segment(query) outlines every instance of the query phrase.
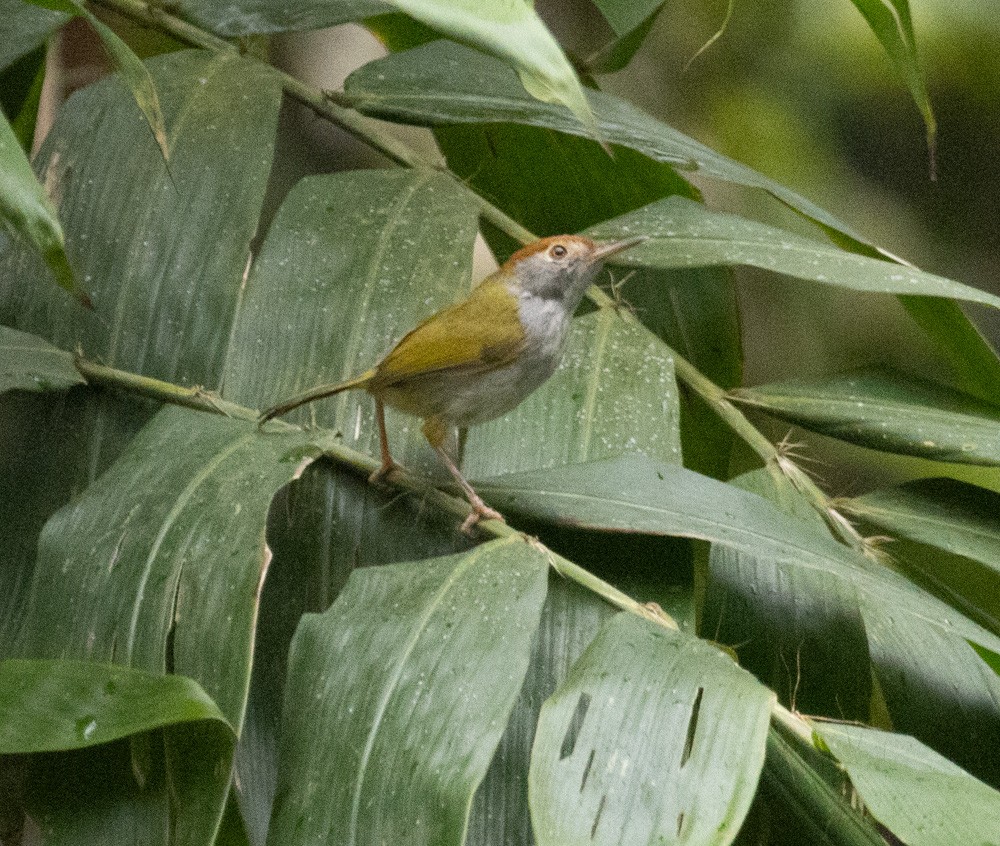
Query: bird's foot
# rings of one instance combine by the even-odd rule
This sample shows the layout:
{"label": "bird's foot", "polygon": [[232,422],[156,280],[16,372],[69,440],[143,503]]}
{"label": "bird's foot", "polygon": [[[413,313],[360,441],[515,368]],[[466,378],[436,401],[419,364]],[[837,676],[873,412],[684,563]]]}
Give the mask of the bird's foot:
{"label": "bird's foot", "polygon": [[391,459],[382,463],[380,467],[375,470],[368,478],[368,482],[373,485],[379,485],[386,481],[390,475],[396,472],[403,472],[402,466]]}
{"label": "bird's foot", "polygon": [[498,520],[505,523],[505,519],[501,513],[485,504],[480,498],[478,502],[471,502],[472,510],[461,526],[461,530],[464,534],[471,535],[474,527],[482,520]]}

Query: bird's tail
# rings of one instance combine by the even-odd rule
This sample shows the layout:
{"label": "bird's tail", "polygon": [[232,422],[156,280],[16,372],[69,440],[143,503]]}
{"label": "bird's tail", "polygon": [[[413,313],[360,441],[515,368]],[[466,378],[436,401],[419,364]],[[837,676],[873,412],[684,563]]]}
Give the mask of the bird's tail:
{"label": "bird's tail", "polygon": [[275,417],[282,415],[302,405],[352,389],[364,388],[372,381],[376,371],[371,369],[354,378],[341,383],[316,386],[264,411],[258,421],[260,425]]}

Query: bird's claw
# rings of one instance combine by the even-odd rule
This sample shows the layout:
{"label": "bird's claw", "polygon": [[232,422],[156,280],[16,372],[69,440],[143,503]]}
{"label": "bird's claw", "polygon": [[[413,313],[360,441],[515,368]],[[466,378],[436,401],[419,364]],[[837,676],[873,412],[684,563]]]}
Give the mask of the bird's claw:
{"label": "bird's claw", "polygon": [[505,519],[501,513],[483,503],[478,504],[473,504],[472,510],[466,518],[461,527],[461,531],[467,535],[471,535],[474,527],[482,520],[498,520],[505,523]]}
{"label": "bird's claw", "polygon": [[379,485],[388,480],[389,476],[396,472],[403,472],[403,468],[394,461],[385,462],[368,476],[368,482],[373,485]]}

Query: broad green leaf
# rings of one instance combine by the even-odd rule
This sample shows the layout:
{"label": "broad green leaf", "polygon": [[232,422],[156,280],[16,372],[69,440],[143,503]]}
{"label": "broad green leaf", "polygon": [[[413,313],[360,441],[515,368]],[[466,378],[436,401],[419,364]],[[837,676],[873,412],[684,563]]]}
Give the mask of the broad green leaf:
{"label": "broad green leaf", "polygon": [[0,392],[15,390],[40,392],[65,389],[85,382],[73,364],[73,355],[56,347],[39,337],[0,325]]}
{"label": "broad green leaf", "polygon": [[551,696],[600,629],[601,624],[613,614],[613,608],[595,595],[570,581],[552,573],[525,680],[489,769],[475,796],[471,810],[466,846],[494,846],[498,843],[517,844],[532,842],[532,827],[528,804],[528,784],[531,750],[535,737],[539,711],[547,698]]}
{"label": "broad green leaf", "polygon": [[773,724],[767,740],[767,754],[761,782],[760,796],[765,808],[765,831],[785,834],[776,842],[791,844],[807,843],[813,846],[885,846],[885,840],[872,821],[853,800],[849,784],[841,771],[828,756],[822,753],[796,733]]}
{"label": "broad green leaf", "polygon": [[622,256],[619,262],[627,266],[669,268],[726,265],[748,265],[803,279],[866,292],[946,297],[1000,307],[1000,298],[963,284],[916,269],[846,251],[832,245],[730,214],[709,211],[701,204],[679,197],[671,197],[634,212],[591,228],[588,234],[596,238],[613,238],[633,234],[647,234],[651,239]]}
{"label": "broad green leaf", "polygon": [[850,514],[895,536],[898,540],[885,548],[903,572],[930,591],[995,633],[1000,634],[1000,524],[997,517],[1000,512],[1000,498],[995,492],[947,478],[917,480],[894,488],[875,491],[862,497],[843,501],[840,506]]}
{"label": "broad green leaf", "polygon": [[418,498],[399,496],[396,490],[371,485],[355,471],[320,460],[309,466],[301,477],[279,492],[271,506],[267,538],[274,555],[263,588],[255,637],[253,667],[245,720],[237,750],[234,787],[252,844],[265,843],[277,781],[278,743],[289,647],[301,614],[325,610],[340,592],[353,569],[425,558],[469,549],[472,539],[456,531],[455,520],[423,505]]}
{"label": "broad green leaf", "polygon": [[[316,436],[297,431],[260,433],[254,424],[168,406],[127,447],[117,462],[76,500],[49,520],[41,537],[34,583],[28,598],[19,651],[23,656],[81,658],[119,663],[160,673],[169,667],[198,681],[236,729],[241,725],[259,586],[270,558],[263,539],[267,510],[275,491],[300,473],[304,458],[318,454]],[[219,638],[212,634],[221,618],[226,621],[227,637]],[[62,589],[71,571],[73,590]]]}
{"label": "broad green leaf", "polygon": [[995,571],[1000,572],[1000,496],[997,492],[949,478],[927,478],[906,483],[897,487],[875,491],[843,502],[843,507],[850,513],[897,535],[984,563]]}
{"label": "broad green leaf", "polygon": [[741,389],[731,394],[737,402],[763,409],[782,418],[827,435],[883,451],[924,457],[940,461],[992,465],[1000,464],[1000,408],[934,383],[884,371],[868,370],[813,382],[798,381]]}
{"label": "broad green leaf", "polygon": [[[254,424],[171,407],[162,410],[128,447],[115,464],[77,499],[50,519],[42,534],[33,581],[28,591],[17,653],[25,657],[74,658],[113,662],[157,673],[171,671],[192,677],[212,697],[227,720],[239,733],[246,701],[261,586],[271,557],[263,536],[273,492],[296,476],[310,455],[318,453],[314,437],[295,430],[280,434],[259,432]],[[177,826],[196,842],[208,842],[220,819],[228,789],[233,746],[198,752],[185,734],[168,741],[167,765],[183,772],[199,768],[207,779],[178,813]]]}
{"label": "broad green leaf", "polygon": [[995,753],[1000,741],[1000,679],[961,635],[929,625],[928,621],[898,613],[893,605],[869,603],[864,610],[869,647],[878,682],[895,730],[913,735],[975,775],[993,784],[1000,783],[1000,764]]}
{"label": "broad green leaf", "polygon": [[[369,63],[356,71],[345,81],[345,94],[355,108],[367,114],[399,122],[433,126],[460,123],[521,123],[578,135],[588,134],[568,110],[555,105],[546,105],[525,95],[514,74],[502,63],[455,44],[440,41]],[[585,92],[597,120],[598,129],[607,142],[634,149],[655,160],[675,165],[680,169],[763,190],[831,232],[839,233],[858,249],[867,253],[875,250],[864,238],[821,208],[777,182],[706,147],[615,96],[598,91]]]}
{"label": "broad green leaf", "polygon": [[517,72],[522,84],[519,89],[544,102],[561,104],[576,116],[581,128],[590,136],[596,131],[593,114],[573,69],[560,47],[528,0],[386,0],[378,4],[370,0],[315,0],[291,6],[281,0],[229,0],[221,4],[204,0],[184,0],[179,4],[187,15],[229,36],[256,32],[323,27],[397,10],[450,38],[477,48],[508,63]]}
{"label": "broad green leaf", "polygon": [[1000,357],[983,335],[962,311],[958,303],[938,298],[899,296],[900,303],[925,333],[940,353],[949,363],[954,375],[955,384],[960,390],[989,402],[1000,396]]}
{"label": "broad green leaf", "polygon": [[591,842],[597,844],[683,842],[697,844],[727,844],[733,840],[750,805],[762,767],[773,694],[716,649],[688,635],[656,626],[632,615],[620,614],[606,624],[554,695],[543,705],[532,755],[529,790],[535,834],[539,845]]}
{"label": "broad green leaf", "polygon": [[626,323],[611,309],[602,309],[575,320],[562,364],[554,376],[513,411],[496,420],[473,429],[468,437],[466,472],[479,477],[607,458],[624,453],[641,453],[671,463],[680,464],[679,411],[672,356],[668,348],[641,325]]}
{"label": "broad green leaf", "polygon": [[379,844],[389,842],[463,844],[472,795],[486,771],[523,681],[545,594],[547,559],[524,540],[514,538],[486,544],[466,553],[434,560],[355,571],[337,600],[325,614],[304,616],[292,647],[283,721],[279,784],[269,843]]}
{"label": "broad green leaf", "polygon": [[168,725],[203,720],[217,721],[228,729],[225,719],[214,703],[194,680],[180,675],[158,675],[112,664],[71,661],[9,659],[0,661],[0,754],[31,753],[84,748]]}
{"label": "broad green leaf", "polygon": [[[750,553],[715,543],[709,556],[708,577],[699,630],[703,636],[730,646],[737,652],[741,665],[770,687],[789,708],[811,714],[829,714],[846,719],[867,719],[871,694],[871,671],[867,638],[855,584],[832,573]],[[771,500],[785,511],[826,529],[819,515],[800,496],[792,501],[788,486],[778,487],[765,469],[733,479],[731,484]]]}
{"label": "broad green leaf", "polygon": [[620,0],[596,0],[595,4],[600,10],[617,36],[586,61],[586,67],[593,74],[615,73],[628,65],[644,41],[660,13],[667,4],[662,0],[639,0],[639,2],[624,2]]}
{"label": "broad green leaf", "polygon": [[46,287],[44,271],[30,253],[10,245],[0,253],[0,322],[41,336],[68,350],[80,345],[85,355],[134,372],[189,384],[217,385],[229,340],[234,302],[240,289],[270,167],[280,90],[271,74],[233,53],[215,55],[201,51],[181,51],[149,59],[148,65],[160,94],[171,140],[172,156],[169,173],[135,103],[116,79],[105,79],[74,94],[63,107],[37,158],[42,176],[57,200],[74,263],[94,299],[95,313],[85,313]]}
{"label": "broad green leaf", "polygon": [[26,0],[32,4],[67,14],[82,17],[90,24],[97,33],[112,63],[131,92],[144,116],[165,160],[171,158],[163,114],[153,79],[148,69],[125,42],[109,27],[83,6],[81,0]]}
{"label": "broad green leaf", "polygon": [[[433,171],[394,170],[360,171],[303,179],[289,194],[276,217],[246,284],[225,367],[225,396],[252,407],[266,407],[314,385],[337,382],[363,372],[382,358],[403,335],[432,313],[469,292],[476,214],[469,198],[451,180]],[[340,431],[347,446],[377,455],[378,443],[373,400],[363,392],[348,392],[311,405],[287,416],[289,421],[313,420]],[[390,445],[400,463],[422,463],[424,468],[437,468],[438,462],[425,443],[417,419],[389,411]]]}
{"label": "broad green leaf", "polygon": [[932,178],[935,170],[936,121],[918,59],[914,32],[908,0],[851,0],[864,17],[908,87],[913,98],[921,113],[926,129],[928,150],[930,155]]}
{"label": "broad green leaf", "polygon": [[814,523],[792,518],[759,496],[675,466],[655,462],[640,456],[628,456],[617,459],[501,476],[475,487],[495,507],[560,525],[600,529],[606,531],[694,537],[792,566],[829,573],[854,585],[863,603],[875,608],[888,604],[899,613],[993,649],[1000,640],[894,573],[852,552]]}
{"label": "broad green leaf", "polygon": [[812,727],[843,765],[870,813],[900,840],[911,846],[967,846],[974,843],[995,843],[1000,829],[1000,794],[913,738],[854,725],[816,722]]}
{"label": "broad green leaf", "polygon": [[[51,283],[48,270],[32,252],[15,238],[0,248],[0,322],[40,336],[68,351],[80,346],[86,356],[145,375],[192,385],[218,386],[236,302],[240,292],[270,167],[281,90],[271,75],[239,57],[186,50],[149,60],[170,130],[174,154],[170,174],[131,95],[117,80],[105,79],[75,94],[63,105],[36,161],[59,204],[74,265],[96,301],[94,313],[79,308]],[[9,563],[0,570],[0,642],[22,612],[21,589],[30,582],[38,534],[45,520],[112,462],[152,413],[149,403],[101,391],[75,391],[52,398],[9,393],[3,397],[5,433],[18,448],[0,453],[0,475],[8,482],[0,496],[0,539]]]}
{"label": "broad green leaf", "polygon": [[3,36],[0,40],[0,69],[6,68],[19,59],[42,46],[56,30],[69,20],[69,16],[61,12],[40,8],[22,0],[0,0],[0,20],[4,22]]}
{"label": "broad green leaf", "polygon": [[31,246],[45,261],[58,284],[73,295],[82,305],[90,306],[90,300],[85,290],[79,286],[66,255],[65,238],[54,206],[32,171],[31,166],[6,116],[0,111],[0,218],[7,227]]}

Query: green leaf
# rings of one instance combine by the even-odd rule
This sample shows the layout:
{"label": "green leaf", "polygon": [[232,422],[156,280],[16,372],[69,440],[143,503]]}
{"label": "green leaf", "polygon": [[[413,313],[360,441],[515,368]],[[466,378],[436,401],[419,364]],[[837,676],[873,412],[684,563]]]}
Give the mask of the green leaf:
{"label": "green leaf", "polygon": [[[271,557],[264,541],[265,521],[274,492],[297,475],[308,456],[318,454],[315,437],[295,430],[282,434],[261,434],[253,424],[168,406],[134,439],[111,469],[86,489],[82,496],[52,517],[43,530],[16,653],[23,656],[111,661],[156,673],[177,672],[195,679],[212,698],[228,722],[239,732],[245,707],[261,585]],[[184,734],[168,743],[168,767],[202,769],[205,780],[178,813],[177,826],[207,843],[219,820],[228,790],[233,744],[205,753]]]}
{"label": "green leaf", "polygon": [[22,0],[0,0],[0,18],[4,23],[4,37],[0,39],[0,69],[6,68],[22,57],[44,45],[51,35],[70,18],[61,12],[40,8]]}
{"label": "green leaf", "polygon": [[95,16],[77,0],[25,0],[35,5],[86,19],[97,33],[112,63],[133,95],[147,122],[165,161],[169,160],[170,153],[163,114],[152,77],[145,65],[124,41],[109,27]]}
{"label": "green leaf", "polygon": [[522,84],[519,89],[544,102],[561,104],[576,116],[579,126],[591,137],[597,130],[593,114],[573,69],[560,47],[528,0],[506,0],[500,3],[489,0],[385,0],[381,4],[367,0],[330,0],[297,4],[291,8],[282,0],[232,0],[222,5],[201,0],[183,0],[180,7],[196,20],[210,25],[223,34],[236,35],[254,32],[323,27],[352,20],[359,20],[395,9],[450,38],[472,46],[504,61],[517,72]]}
{"label": "green leaf", "polygon": [[[789,708],[811,714],[831,714],[847,719],[868,719],[872,684],[868,643],[857,591],[852,581],[828,572],[754,554],[715,543],[709,556],[708,579],[699,627],[702,635],[720,643],[732,644],[742,665],[770,687]],[[800,497],[790,501],[789,486],[776,486],[768,471],[763,469],[734,479],[731,484],[771,500],[785,511],[823,527],[821,517]]]}
{"label": "green leaf", "polygon": [[864,611],[869,647],[879,686],[895,730],[915,736],[978,777],[994,784],[1000,783],[1000,764],[995,753],[1000,741],[1000,680],[965,638],[953,631],[944,630],[917,617],[899,614],[893,605],[870,603]]}
{"label": "green leaf", "polygon": [[539,845],[591,842],[597,844],[683,842],[697,844],[728,844],[734,839],[753,798],[763,762],[773,694],[716,649],[687,635],[661,628],[632,615],[620,614],[606,624],[554,695],[543,705],[532,755],[529,790],[535,832]]}
{"label": "green leaf", "polygon": [[906,483],[897,487],[877,491],[842,502],[848,513],[875,524],[897,535],[981,562],[1000,573],[1000,496],[997,492],[949,478],[927,478]]}
{"label": "green leaf", "polygon": [[475,487],[495,507],[561,525],[620,532],[693,537],[792,566],[829,573],[854,585],[865,606],[875,608],[888,604],[898,613],[991,648],[1000,640],[894,573],[858,555],[836,541],[819,525],[790,517],[759,496],[675,466],[655,462],[640,456],[628,456],[617,459],[501,476]]}
{"label": "green leaf", "polygon": [[[504,64],[455,44],[439,41],[367,64],[349,76],[345,83],[345,94],[355,108],[367,114],[399,122],[433,126],[460,123],[486,123],[509,122],[549,128],[576,135],[586,135],[581,125],[567,110],[555,105],[546,105],[526,96],[513,73]],[[599,131],[606,142],[631,148],[655,160],[728,182],[762,189],[826,229],[837,233],[865,254],[876,250],[864,238],[821,208],[777,182],[706,147],[615,96],[598,91],[585,92],[597,120]]]}
{"label": "green leaf", "polygon": [[[432,171],[396,170],[359,171],[304,179],[292,189],[278,213],[248,279],[225,367],[225,396],[252,407],[266,407],[304,389],[349,378],[371,367],[407,332],[422,319],[469,293],[476,213],[467,194],[446,177]],[[363,392],[348,392],[288,414],[289,421],[310,420],[340,431],[347,446],[377,455],[378,447],[373,401]],[[413,418],[387,411],[392,452],[402,463],[437,469],[438,459],[431,453]]]}
{"label": "green leaf", "polygon": [[725,265],[748,265],[804,279],[860,291],[953,298],[1000,308],[1000,298],[963,284],[916,269],[845,251],[835,246],[734,215],[709,211],[701,204],[679,197],[670,197],[639,210],[591,228],[588,234],[596,238],[613,238],[631,234],[647,234],[651,239],[622,256],[619,263],[631,266],[668,268]]}
{"label": "green leaf", "polygon": [[867,370],[814,382],[800,380],[733,391],[732,398],[741,403],[763,409],[782,418],[827,435],[882,451],[919,456],[935,460],[972,464],[997,465],[1000,461],[1000,408],[928,381],[877,370]]}
{"label": "green leaf", "polygon": [[1000,357],[983,335],[962,311],[958,303],[938,298],[900,296],[898,300],[951,366],[956,386],[961,390],[988,402],[993,401],[1000,393]]}
{"label": "green leaf", "polygon": [[526,678],[489,769],[475,796],[470,816],[466,846],[494,846],[498,843],[517,844],[533,842],[531,819],[528,804],[528,785],[531,750],[535,738],[539,712],[545,700],[551,696],[600,629],[601,624],[614,613],[614,609],[593,593],[555,574],[551,574],[545,602],[534,642]]}
{"label": "green leaf", "polygon": [[641,0],[641,2],[621,2],[621,0],[596,0],[595,4],[600,10],[617,36],[586,61],[586,66],[589,71],[596,74],[606,74],[618,72],[628,65],[645,40],[657,18],[667,4],[661,0]]}
{"label": "green leaf", "polygon": [[42,338],[0,325],[0,392],[15,390],[40,392],[65,389],[84,382],[83,378],[75,368],[71,354],[50,344]]}
{"label": "green leaf", "polygon": [[766,831],[787,834],[786,839],[778,835],[777,842],[792,844],[807,843],[813,846],[885,846],[885,840],[872,821],[853,800],[847,780],[828,755],[822,754],[799,734],[773,724],[768,736],[766,761],[761,786],[761,799],[764,805]]}
{"label": "green leaf", "polygon": [[462,551],[472,546],[470,538],[455,530],[455,519],[427,507],[416,497],[401,497],[396,490],[372,485],[351,469],[319,460],[308,467],[301,477],[280,491],[271,505],[267,541],[275,554],[263,586],[254,645],[253,667],[245,720],[237,751],[234,789],[253,844],[264,844],[277,783],[278,739],[287,668],[288,649],[302,613],[325,609],[341,591],[351,572],[360,567],[414,560]]}
{"label": "green leaf", "polygon": [[869,811],[900,840],[911,846],[967,846],[971,843],[995,843],[1000,826],[1000,793],[985,784],[911,737],[853,725],[813,722],[813,728],[843,765]]}
{"label": "green leaf", "polygon": [[[0,322],[43,337],[63,349],[81,348],[88,357],[150,376],[191,385],[218,385],[235,309],[259,216],[272,156],[280,90],[272,75],[233,53],[216,57],[203,51],[180,51],[149,60],[173,138],[172,179],[133,99],[117,79],[104,79],[73,95],[62,107],[36,161],[59,203],[74,264],[95,299],[95,311],[84,311],[53,285],[42,261],[16,238],[0,247]],[[52,397],[9,392],[2,399],[5,433],[19,449],[0,451],[0,474],[7,482],[0,500],[0,539],[8,564],[0,569],[0,643],[8,644],[7,633],[24,611],[22,592],[31,581],[38,535],[46,519],[108,466],[152,414],[151,403],[103,391],[76,391]]]}
{"label": "green leaf", "polygon": [[328,613],[304,617],[293,643],[283,721],[279,784],[269,842],[287,844],[323,841],[344,844],[463,844],[472,794],[486,771],[522,683],[545,594],[546,557],[518,537],[483,545],[463,555],[356,571]]}
{"label": "green leaf", "polygon": [[910,12],[908,0],[851,0],[864,17],[898,71],[905,81],[920,111],[926,128],[927,142],[930,157],[932,179],[935,172],[936,122],[917,55],[915,35]]}
{"label": "green leaf", "polygon": [[946,478],[916,480],[894,488],[875,491],[862,497],[841,501],[844,511],[905,541],[897,541],[886,549],[904,572],[924,587],[995,633],[1000,634],[1000,520],[1000,497],[996,492]]}
{"label": "green leaf", "polygon": [[18,140],[5,115],[0,111],[0,217],[5,225],[22,238],[44,259],[59,285],[69,292],[83,305],[90,306],[89,296],[77,283],[66,254],[64,234],[55,209],[33,172],[30,164]]}
{"label": "green leaf", "polygon": [[564,359],[556,373],[513,411],[496,420],[474,428],[468,435],[466,473],[479,477],[607,458],[625,453],[640,453],[678,465],[681,459],[678,396],[670,350],[644,327],[623,321],[612,309],[603,309],[574,320]]}
{"label": "green leaf", "polygon": [[173,724],[204,720],[217,721],[229,727],[217,706],[194,680],[180,675],[159,675],[110,664],[70,661],[8,659],[0,662],[0,754],[31,753],[84,748]]}

